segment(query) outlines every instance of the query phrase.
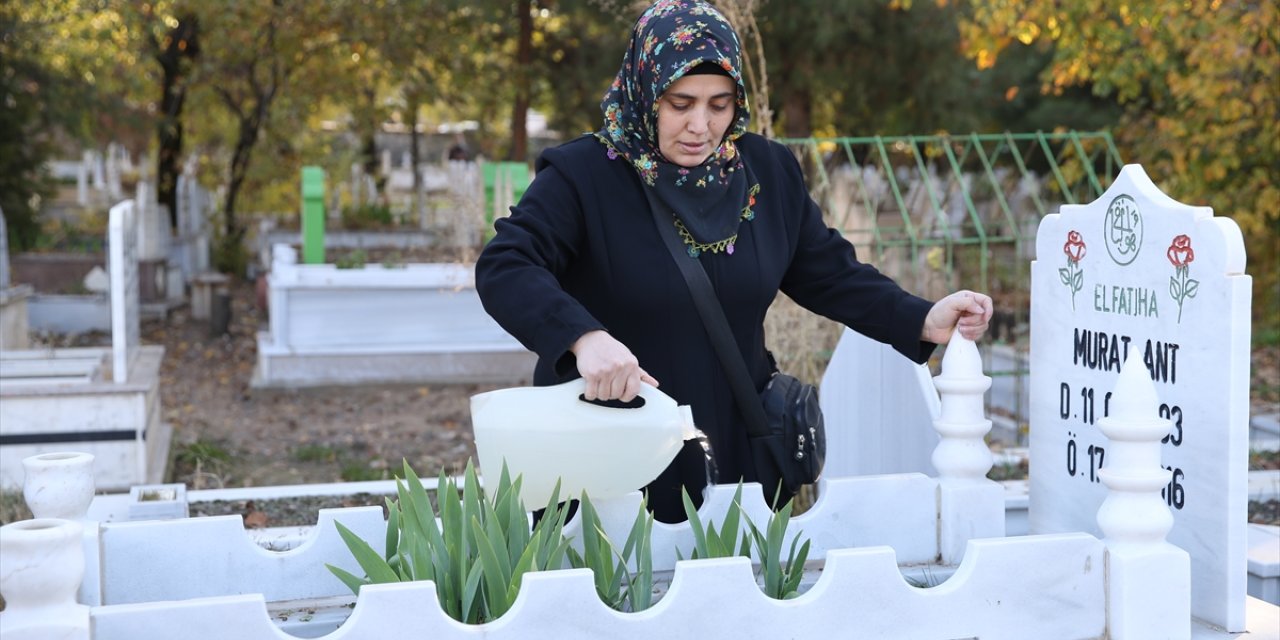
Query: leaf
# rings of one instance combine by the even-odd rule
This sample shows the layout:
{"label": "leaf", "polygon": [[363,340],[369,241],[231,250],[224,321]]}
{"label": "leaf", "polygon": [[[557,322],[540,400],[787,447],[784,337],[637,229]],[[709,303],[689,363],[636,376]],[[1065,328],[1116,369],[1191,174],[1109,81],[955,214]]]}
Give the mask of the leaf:
{"label": "leaf", "polygon": [[510,577],[512,569],[512,565],[519,555],[513,558],[509,555],[506,532],[501,529],[498,519],[491,513],[486,513],[483,519],[482,529],[488,544],[492,546],[497,555],[497,559],[504,574]]}
{"label": "leaf", "polygon": [[521,552],[530,542],[532,531],[530,524],[528,511],[524,508],[519,496],[523,478],[517,477],[512,484],[504,506],[497,508],[500,514],[505,509],[507,524],[505,525],[509,549],[509,555],[513,562],[518,558]]}
{"label": "leaf", "polygon": [[540,536],[536,534],[531,539],[530,544],[524,548],[523,552],[514,565],[511,576],[511,588],[509,591],[509,601],[514,602],[515,598],[522,583],[522,578],[524,574],[538,569],[534,565],[537,549],[542,543]]}
{"label": "leaf", "polygon": [[727,547],[725,556],[733,556],[734,548],[737,543],[738,534],[742,518],[741,501],[743,486],[741,482],[737,486],[733,499],[724,519],[722,527],[722,537]]}
{"label": "leaf", "polygon": [[[427,544],[427,540],[423,537],[417,537],[411,541],[411,547],[409,554],[414,580],[431,580],[437,582],[437,592],[445,593],[437,576],[447,576],[447,566],[442,567],[437,571]],[[451,588],[446,579],[445,588]]]}
{"label": "leaf", "polygon": [[1081,291],[1083,284],[1083,270],[1078,270],[1080,271],[1076,271],[1073,277],[1071,286],[1073,291]]}
{"label": "leaf", "polygon": [[803,577],[804,567],[810,547],[810,541],[806,540],[797,554],[796,543],[799,539],[800,533],[793,539],[788,558],[785,580],[779,598],[788,599],[797,595],[797,589]]}
{"label": "leaf", "polygon": [[1199,280],[1192,279],[1187,281],[1184,296],[1190,298],[1194,298],[1198,290]]}
{"label": "leaf", "polygon": [[484,576],[484,590],[486,594],[486,607],[489,620],[499,617],[508,609],[509,605],[505,598],[510,579],[509,571],[504,571],[495,548],[486,535],[478,518],[472,517],[471,522],[472,535],[478,551]]}
{"label": "leaf", "polygon": [[1063,285],[1071,286],[1071,276],[1069,270],[1066,268],[1059,268],[1058,273],[1060,277],[1060,280]]}
{"label": "leaf", "polygon": [[343,569],[326,563],[325,566],[356,595],[358,595],[360,587],[370,582],[366,579],[358,577]]}
{"label": "leaf", "polygon": [[[543,539],[547,541],[555,541],[563,539],[563,529],[568,513],[567,505],[559,505],[560,480],[557,480],[541,518],[536,528],[544,533]],[[549,568],[559,568],[564,560],[563,548],[554,546],[549,542],[539,551],[537,561],[538,567]]]}
{"label": "leaf", "polygon": [[470,555],[464,545],[465,536],[463,530],[466,525],[462,515],[462,502],[455,483],[447,478],[442,470],[438,478],[437,503],[440,513],[439,539],[433,538],[433,542],[437,545],[434,551],[438,559],[437,564],[446,563],[449,568],[449,579],[451,584],[461,586],[467,578],[467,562]]}
{"label": "leaf", "polygon": [[338,521],[334,523],[344,541],[359,565],[366,573],[371,583],[385,583],[400,582],[399,576],[390,567],[386,560],[366,542]]}
{"label": "leaf", "polygon": [[563,567],[564,559],[567,550],[570,544],[570,539],[560,536],[557,538],[552,538],[560,541],[553,545],[551,551],[547,555],[549,561],[540,567],[546,570],[555,570]]}
{"label": "leaf", "polygon": [[1170,287],[1169,289],[1171,297],[1175,300],[1179,300],[1181,296],[1179,294],[1179,286],[1177,280],[1170,276]]}
{"label": "leaf", "polygon": [[468,525],[474,520],[481,518],[481,490],[475,468],[469,459],[464,472],[464,484],[462,488],[462,520],[460,524],[463,535],[463,553],[471,554],[475,548],[476,541],[474,537],[474,530]]}
{"label": "leaf", "polygon": [[393,557],[399,555],[398,550],[398,543],[400,538],[399,515],[399,508],[389,497],[385,500],[388,510],[388,517],[386,526],[385,547],[386,552],[385,557],[389,560]]}
{"label": "leaf", "polygon": [[682,500],[688,521],[695,540],[695,546],[692,558],[709,557],[708,552],[706,532],[699,517],[697,510],[693,505],[686,489],[682,487]]}
{"label": "leaf", "polygon": [[454,617],[462,622],[472,624],[480,622],[480,610],[483,598],[480,588],[480,584],[482,576],[482,566],[478,563],[472,566],[463,585],[461,597],[461,613]]}
{"label": "leaf", "polygon": [[627,593],[627,599],[632,612],[642,611],[649,608],[652,604],[653,577],[651,536],[654,519],[642,503],[640,510],[642,515],[643,531],[640,535],[641,542],[637,545],[636,562],[637,569],[630,582]]}

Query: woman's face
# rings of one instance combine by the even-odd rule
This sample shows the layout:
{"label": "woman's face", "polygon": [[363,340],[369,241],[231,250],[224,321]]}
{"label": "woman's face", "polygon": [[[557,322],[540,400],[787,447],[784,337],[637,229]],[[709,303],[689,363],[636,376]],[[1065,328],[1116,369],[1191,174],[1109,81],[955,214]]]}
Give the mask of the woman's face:
{"label": "woman's face", "polygon": [[658,118],[658,149],[667,161],[686,167],[694,167],[705,161],[720,144],[735,115],[736,94],[734,81],[726,76],[715,74],[685,75],[670,85],[659,99]]}

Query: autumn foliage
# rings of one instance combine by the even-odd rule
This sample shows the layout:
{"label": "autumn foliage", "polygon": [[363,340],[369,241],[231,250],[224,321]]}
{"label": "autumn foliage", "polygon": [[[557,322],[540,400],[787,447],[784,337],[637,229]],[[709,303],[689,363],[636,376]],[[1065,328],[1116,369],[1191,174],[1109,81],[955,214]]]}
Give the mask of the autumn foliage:
{"label": "autumn foliage", "polygon": [[1124,120],[1114,133],[1125,161],[1143,164],[1164,191],[1185,203],[1212,206],[1216,214],[1232,217],[1243,230],[1255,287],[1255,333],[1274,336],[1280,329],[1280,171],[1280,6],[1276,2],[1132,0],[1121,4],[1108,0],[1003,0],[975,3],[961,28],[966,52],[980,68],[991,64],[1013,44],[1053,46],[1053,61],[1043,74],[1042,92],[1054,94],[1076,85],[1089,85],[1096,94],[1112,97],[1126,108]]}

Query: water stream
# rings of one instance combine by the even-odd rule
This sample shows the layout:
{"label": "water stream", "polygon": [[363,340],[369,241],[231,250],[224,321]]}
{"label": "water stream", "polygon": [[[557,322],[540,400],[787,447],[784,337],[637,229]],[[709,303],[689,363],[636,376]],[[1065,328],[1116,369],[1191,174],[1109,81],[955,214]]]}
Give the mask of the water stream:
{"label": "water stream", "polygon": [[708,436],[700,430],[694,429],[695,434],[694,438],[703,450],[706,462],[706,477],[708,486],[717,484],[718,478],[718,469],[715,462],[712,446]]}

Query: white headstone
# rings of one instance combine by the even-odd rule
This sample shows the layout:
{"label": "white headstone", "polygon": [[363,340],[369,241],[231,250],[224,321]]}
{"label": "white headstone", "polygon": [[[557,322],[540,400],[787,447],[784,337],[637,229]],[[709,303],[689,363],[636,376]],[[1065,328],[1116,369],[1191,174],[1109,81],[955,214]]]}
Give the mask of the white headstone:
{"label": "white headstone", "polygon": [[184,236],[192,234],[197,230],[194,222],[195,210],[194,206],[193,189],[194,181],[190,175],[183,173],[178,176],[175,186],[175,191],[177,230],[178,236]]}
{"label": "white headstone", "polygon": [[102,155],[96,150],[85,152],[90,159],[91,164],[90,167],[92,188],[96,191],[102,191],[106,185],[104,164]]}
{"label": "white headstone", "polygon": [[106,188],[110,198],[115,199],[122,197],[123,193],[121,181],[120,151],[119,146],[115,143],[109,143],[106,157]]}
{"label": "white headstone", "polygon": [[88,205],[89,201],[88,187],[89,175],[91,164],[91,152],[85,151],[82,155],[82,161],[77,166],[76,172],[77,184],[77,204],[83,207]]}
{"label": "white headstone", "polygon": [[0,210],[0,290],[8,289],[11,282],[7,233],[7,224],[2,210]]}
{"label": "white headstone", "polygon": [[827,434],[827,457],[823,473],[828,478],[912,472],[937,475],[931,457],[941,438],[932,425],[940,413],[940,399],[927,366],[915,364],[890,347],[845,328],[821,380],[820,398]]}
{"label": "white headstone", "polygon": [[108,234],[112,331],[113,381],[118,384],[127,383],[129,366],[136,356],[140,340],[138,266],[135,243],[137,236],[134,200],[127,200],[116,205],[110,209]]}
{"label": "white headstone", "polygon": [[143,260],[155,260],[167,258],[171,233],[171,227],[168,215],[159,206],[155,187],[149,180],[140,180],[137,184],[135,214],[135,223],[137,227],[137,258]]}
{"label": "white headstone", "polygon": [[363,174],[363,167],[358,163],[353,163],[351,169],[351,207],[357,207],[363,203],[361,190],[364,185]]}
{"label": "white headstone", "polygon": [[85,276],[82,280],[84,287],[89,291],[93,293],[106,293],[111,290],[110,275],[100,266],[95,265]]}
{"label": "white headstone", "polygon": [[1232,632],[1244,631],[1246,589],[1247,459],[1251,278],[1246,275],[1242,234],[1233,220],[1214,216],[1211,208],[1184,206],[1159,191],[1139,165],[1128,165],[1102,197],[1090,204],[1062,206],[1060,214],[1047,215],[1039,226],[1032,272],[1030,527],[1033,533],[1084,531],[1098,533],[1095,516],[1106,494],[1098,469],[1108,467],[1113,446],[1095,424],[1110,412],[1110,393],[1128,353],[1136,349],[1148,370],[1159,398],[1159,415],[1172,422],[1160,461],[1169,474],[1163,496],[1176,520],[1167,540],[1189,552],[1192,560],[1193,615]]}

